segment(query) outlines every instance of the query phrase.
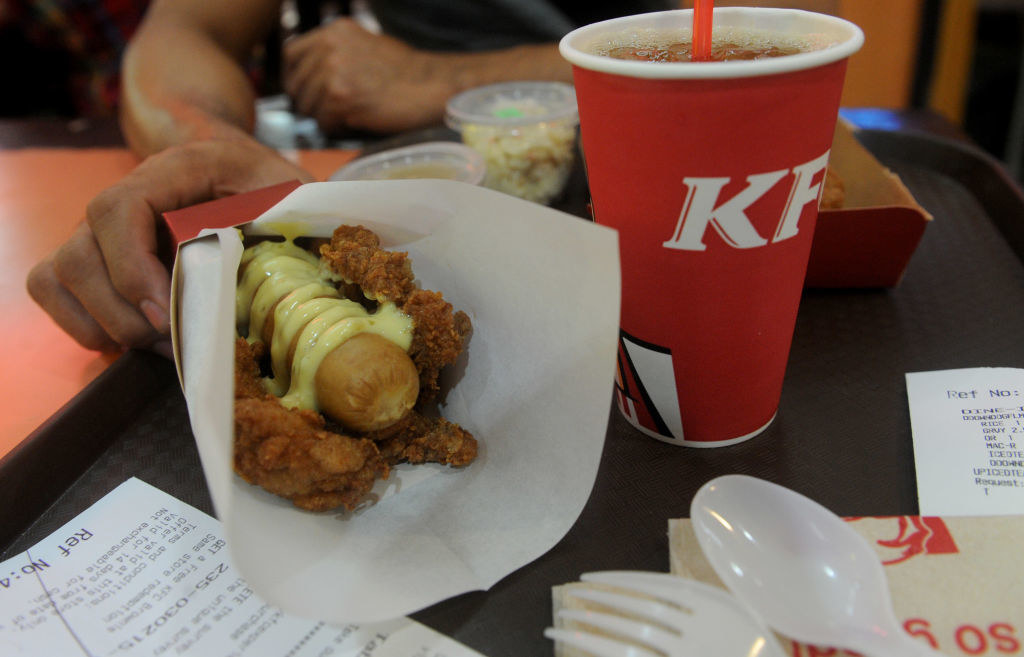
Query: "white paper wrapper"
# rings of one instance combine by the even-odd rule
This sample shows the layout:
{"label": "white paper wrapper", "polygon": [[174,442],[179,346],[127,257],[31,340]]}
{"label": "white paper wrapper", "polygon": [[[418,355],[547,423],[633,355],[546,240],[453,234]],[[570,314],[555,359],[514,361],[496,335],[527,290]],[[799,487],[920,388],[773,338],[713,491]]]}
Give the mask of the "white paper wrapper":
{"label": "white paper wrapper", "polygon": [[181,247],[175,273],[175,314],[182,382],[207,481],[238,570],[259,596],[290,613],[331,622],[369,622],[401,616],[463,592],[486,588],[551,549],[574,524],[591,491],[602,450],[610,406],[618,332],[620,284],[616,233],[560,212],[481,188],[445,180],[314,183],[300,187],[246,228],[247,232],[266,232],[277,221],[302,221],[307,235],[328,236],[339,223],[361,224],[377,232],[385,249],[408,251],[421,286],[443,292],[446,299],[469,315],[475,328],[466,354],[449,375],[451,386],[441,413],[471,431],[480,441],[480,457],[467,468],[401,465],[374,490],[378,501],[354,513],[310,513],[243,481],[232,472],[232,401],[235,273],[241,249],[235,229],[208,232]]}

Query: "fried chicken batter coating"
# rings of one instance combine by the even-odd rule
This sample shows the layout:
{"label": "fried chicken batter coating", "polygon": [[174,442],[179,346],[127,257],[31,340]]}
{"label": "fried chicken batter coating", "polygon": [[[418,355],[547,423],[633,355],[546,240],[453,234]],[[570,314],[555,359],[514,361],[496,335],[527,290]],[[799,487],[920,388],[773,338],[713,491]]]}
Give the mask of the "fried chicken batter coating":
{"label": "fried chicken batter coating", "polygon": [[263,342],[248,343],[244,338],[236,338],[235,349],[234,384],[235,399],[254,398],[263,398],[269,396],[260,381],[259,362],[266,356],[266,348]]}
{"label": "fried chicken batter coating", "polygon": [[380,248],[379,236],[362,226],[340,226],[335,231],[329,243],[320,247],[321,258],[328,263],[331,269],[349,282],[357,284],[369,298],[394,301],[398,305],[415,290],[414,277],[407,253],[387,251]]}
{"label": "fried chicken batter coating", "polygon": [[277,399],[263,390],[259,380],[258,359],[264,350],[261,343],[250,345],[240,337],[236,342],[236,361],[234,469],[244,480],[290,500],[299,508],[321,511],[341,506],[351,510],[367,495],[377,478],[387,478],[389,469],[372,440],[346,436],[327,430],[324,418],[314,411],[286,409]]}
{"label": "fried chicken batter coating", "polygon": [[376,435],[368,434],[369,438],[374,438],[385,461],[392,465],[402,462],[415,464],[428,463],[437,463],[458,467],[468,465],[477,457],[478,443],[471,434],[457,425],[442,418],[425,416],[414,411],[398,425]]}
{"label": "fried chicken batter coating", "polygon": [[335,231],[329,244],[320,246],[321,258],[343,279],[358,286],[369,297],[381,301],[391,301],[414,320],[413,340],[409,353],[420,375],[420,401],[432,401],[439,392],[438,377],[443,368],[455,362],[462,350],[471,329],[469,317],[464,312],[454,312],[451,304],[445,301],[440,293],[417,288],[407,253],[386,251],[380,248],[378,235],[361,226],[341,226]]}
{"label": "fried chicken batter coating", "polygon": [[245,398],[235,401],[235,439],[234,462],[236,472],[249,483],[256,484],[270,492],[290,500],[298,507],[316,512],[342,506],[351,510],[365,497],[378,477],[386,478],[390,471],[373,442],[368,439],[357,439],[326,431],[321,415],[310,411],[298,411],[287,409],[274,399]]}

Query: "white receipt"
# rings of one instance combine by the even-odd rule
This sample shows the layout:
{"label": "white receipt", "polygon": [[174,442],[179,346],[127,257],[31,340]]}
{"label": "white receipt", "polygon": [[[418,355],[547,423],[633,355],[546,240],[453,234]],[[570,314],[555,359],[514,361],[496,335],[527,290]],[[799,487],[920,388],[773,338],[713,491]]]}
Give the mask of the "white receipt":
{"label": "white receipt", "polygon": [[1012,368],[973,368],[907,374],[906,378],[915,456],[920,516],[971,516],[1024,514],[1024,370]]}
{"label": "white receipt", "polygon": [[348,656],[403,657],[474,657],[476,652],[406,617],[373,624],[331,625],[290,616],[260,600],[233,569],[218,520],[133,477],[31,549],[0,564],[0,655],[122,656],[197,655],[307,657]]}

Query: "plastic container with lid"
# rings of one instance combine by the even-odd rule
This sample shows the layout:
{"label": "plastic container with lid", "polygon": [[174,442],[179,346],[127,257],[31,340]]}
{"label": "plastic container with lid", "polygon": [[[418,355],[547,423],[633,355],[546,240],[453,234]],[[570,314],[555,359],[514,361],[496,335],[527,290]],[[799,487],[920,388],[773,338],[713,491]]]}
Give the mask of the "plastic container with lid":
{"label": "plastic container with lid", "polygon": [[547,204],[562,192],[574,162],[578,120],[575,92],[572,86],[564,83],[527,81],[496,84],[471,89],[451,98],[447,104],[446,124],[461,133],[463,142],[483,155],[487,166],[485,186],[529,200]]}
{"label": "plastic container with lid", "polygon": [[436,141],[423,143],[384,151],[356,159],[340,169],[330,177],[330,181],[353,180],[414,179],[419,178],[446,179],[480,185],[484,179],[486,169],[483,157],[476,151],[462,144],[455,142]]}

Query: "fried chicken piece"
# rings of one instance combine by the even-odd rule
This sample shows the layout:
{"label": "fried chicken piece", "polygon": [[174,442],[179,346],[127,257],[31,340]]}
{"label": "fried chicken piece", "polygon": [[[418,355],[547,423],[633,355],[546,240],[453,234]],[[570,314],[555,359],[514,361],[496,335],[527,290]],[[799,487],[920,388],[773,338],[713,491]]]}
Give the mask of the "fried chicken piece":
{"label": "fried chicken piece", "polygon": [[819,207],[822,209],[839,209],[843,207],[845,200],[845,187],[841,178],[832,166],[827,166],[826,170],[821,199]]}
{"label": "fried chicken piece", "polygon": [[342,506],[351,510],[367,495],[377,478],[386,478],[390,471],[375,444],[367,438],[355,438],[328,431],[322,416],[315,412],[289,409],[282,406],[277,398],[266,392],[260,383],[258,362],[265,352],[265,345],[237,338],[235,348],[235,414],[234,469],[244,480],[290,500],[299,508],[321,511]]}
{"label": "fried chicken piece", "polygon": [[320,247],[320,255],[333,271],[349,282],[357,284],[369,298],[394,301],[398,305],[415,290],[414,277],[407,253],[387,251],[380,248],[378,235],[361,226],[340,226],[334,233],[330,243]]}
{"label": "fried chicken piece", "polygon": [[458,467],[467,465],[477,457],[478,446],[474,436],[459,426],[442,418],[425,416],[415,410],[391,427],[359,437],[351,437],[330,430],[325,419],[319,413],[282,407],[278,399],[264,390],[259,380],[259,360],[265,351],[264,345],[237,338],[235,353],[235,379],[236,383],[234,468],[244,480],[290,500],[298,507],[320,512],[341,506],[351,510],[370,492],[376,478],[387,478],[392,465],[402,462],[416,464],[432,462]]}
{"label": "fried chicken piece", "polygon": [[477,442],[473,436],[458,425],[438,417],[428,417],[413,411],[398,425],[368,437],[376,439],[381,455],[390,466],[404,461],[412,464],[435,463],[459,467],[467,465],[476,458],[478,449]]}
{"label": "fried chicken piece", "polygon": [[267,393],[260,382],[259,361],[264,357],[266,350],[265,345],[259,342],[250,344],[243,338],[237,337],[235,347],[234,390],[236,399],[266,397]]}
{"label": "fried chicken piece", "polygon": [[433,400],[439,391],[437,380],[442,369],[456,361],[472,328],[469,318],[464,312],[454,313],[451,304],[445,301],[440,293],[416,288],[412,269],[406,253],[385,251],[380,248],[378,236],[362,226],[341,226],[335,231],[330,243],[320,247],[321,258],[342,278],[357,285],[370,297],[393,302],[414,320],[413,340],[409,352],[420,374],[420,399],[425,402]]}
{"label": "fried chicken piece", "polygon": [[427,290],[418,290],[411,294],[401,307],[402,311],[411,317],[414,323],[413,339],[409,350],[409,354],[417,368],[420,378],[420,402],[432,401],[439,392],[438,378],[443,368],[455,362],[462,351],[471,326],[468,316],[464,312],[453,313],[453,306],[444,300],[440,293]]}
{"label": "fried chicken piece", "polygon": [[314,511],[322,511],[341,506],[351,510],[368,494],[377,478],[387,478],[389,469],[372,440],[364,438],[352,438],[324,430],[324,419],[315,412],[286,409],[275,399],[246,398],[237,400],[235,406],[235,430],[234,463],[236,472],[247,482],[258,485],[270,492],[291,500],[297,507]]}

